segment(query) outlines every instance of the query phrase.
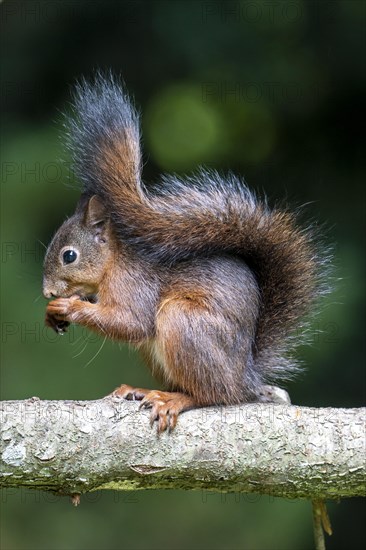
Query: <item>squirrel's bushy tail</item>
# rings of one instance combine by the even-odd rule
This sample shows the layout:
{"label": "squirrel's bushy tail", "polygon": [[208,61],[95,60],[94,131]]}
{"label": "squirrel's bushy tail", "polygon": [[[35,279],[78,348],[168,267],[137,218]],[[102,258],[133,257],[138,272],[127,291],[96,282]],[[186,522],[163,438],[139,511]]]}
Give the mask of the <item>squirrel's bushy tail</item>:
{"label": "squirrel's bushy tail", "polygon": [[286,358],[286,352],[298,339],[296,332],[301,326],[302,320],[317,296],[322,292],[319,275],[320,260],[311,230],[298,228],[294,215],[285,210],[270,209],[265,201],[261,201],[235,176],[222,177],[215,172],[200,170],[196,175],[183,179],[173,176],[162,176],[161,185],[150,193],[141,182],[141,166],[138,116],[128,97],[119,84],[110,76],[104,78],[99,75],[93,84],[82,83],[77,87],[74,104],[75,116],[72,120],[69,142],[74,159],[75,170],[82,182],[87,195],[99,194],[108,207],[115,225],[122,239],[154,261],[171,264],[194,256],[228,253],[242,257],[255,273],[261,293],[261,312],[257,327],[255,356],[264,377],[270,380],[288,376],[297,367]]}

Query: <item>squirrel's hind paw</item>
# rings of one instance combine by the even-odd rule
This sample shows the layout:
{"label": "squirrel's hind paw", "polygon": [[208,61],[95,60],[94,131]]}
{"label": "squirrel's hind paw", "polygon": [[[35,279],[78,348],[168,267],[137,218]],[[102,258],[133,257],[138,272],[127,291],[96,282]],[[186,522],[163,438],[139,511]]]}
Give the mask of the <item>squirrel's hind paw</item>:
{"label": "squirrel's hind paw", "polygon": [[177,423],[178,415],[182,412],[194,408],[196,404],[192,397],[182,393],[165,392],[157,390],[153,390],[146,394],[141,403],[139,408],[146,408],[151,409],[150,420],[151,426],[156,420],[158,423],[157,428],[158,434],[166,430],[171,431],[174,429]]}
{"label": "squirrel's hind paw", "polygon": [[150,420],[151,427],[157,420],[157,431],[160,433],[167,430],[171,431],[176,427],[178,416],[181,412],[188,410],[197,406],[192,397],[182,393],[136,388],[126,384],[122,384],[111,393],[110,396],[124,399],[141,401],[140,408],[151,409]]}

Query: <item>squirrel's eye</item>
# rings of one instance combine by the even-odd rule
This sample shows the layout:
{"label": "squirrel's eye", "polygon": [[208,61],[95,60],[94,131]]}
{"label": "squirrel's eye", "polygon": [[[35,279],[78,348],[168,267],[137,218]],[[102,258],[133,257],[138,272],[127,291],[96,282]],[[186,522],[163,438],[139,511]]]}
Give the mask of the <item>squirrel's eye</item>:
{"label": "squirrel's eye", "polygon": [[66,250],[63,254],[62,258],[64,263],[67,264],[73,263],[77,258],[77,254],[76,251],[72,250]]}

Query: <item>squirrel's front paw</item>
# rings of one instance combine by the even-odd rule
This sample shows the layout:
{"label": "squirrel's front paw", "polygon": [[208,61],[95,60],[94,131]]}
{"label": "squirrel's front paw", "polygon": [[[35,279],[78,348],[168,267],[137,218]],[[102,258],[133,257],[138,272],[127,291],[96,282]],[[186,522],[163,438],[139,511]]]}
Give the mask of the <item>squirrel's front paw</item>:
{"label": "squirrel's front paw", "polygon": [[48,303],[47,307],[46,312],[45,324],[50,327],[54,329],[57,333],[62,334],[66,332],[66,328],[69,326],[70,322],[74,321],[74,318],[76,302],[81,300],[78,296],[72,296],[69,298],[58,298]]}

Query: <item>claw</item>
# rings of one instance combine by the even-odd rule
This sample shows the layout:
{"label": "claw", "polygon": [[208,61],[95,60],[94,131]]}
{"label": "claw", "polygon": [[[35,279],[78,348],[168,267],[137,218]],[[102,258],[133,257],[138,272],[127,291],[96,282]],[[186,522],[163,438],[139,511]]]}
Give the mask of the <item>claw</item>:
{"label": "claw", "polygon": [[158,420],[158,416],[157,412],[153,409],[150,415],[150,419],[149,417],[150,423],[150,427],[152,428],[154,424],[155,421]]}
{"label": "claw", "polygon": [[168,418],[169,418],[167,414],[163,415],[159,415],[158,424],[157,430],[159,434],[164,431],[168,428],[169,422]]}
{"label": "claw", "polygon": [[157,429],[158,435],[164,431],[172,432],[177,424],[178,415],[185,410],[187,410],[195,405],[193,398],[185,394],[177,393],[164,392],[156,390],[152,390],[145,395],[140,404],[139,409],[151,409],[150,418],[150,425],[153,426],[154,422],[157,421]]}

